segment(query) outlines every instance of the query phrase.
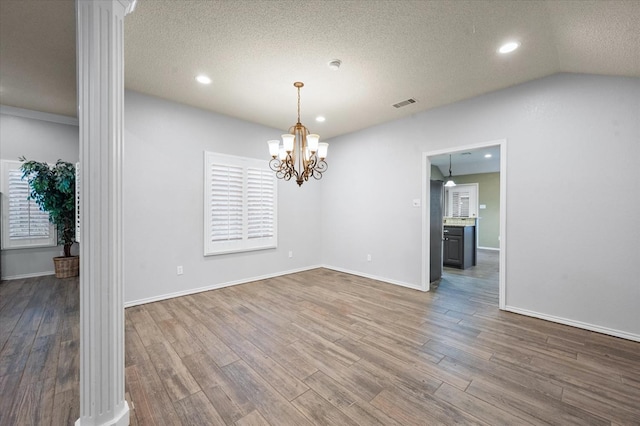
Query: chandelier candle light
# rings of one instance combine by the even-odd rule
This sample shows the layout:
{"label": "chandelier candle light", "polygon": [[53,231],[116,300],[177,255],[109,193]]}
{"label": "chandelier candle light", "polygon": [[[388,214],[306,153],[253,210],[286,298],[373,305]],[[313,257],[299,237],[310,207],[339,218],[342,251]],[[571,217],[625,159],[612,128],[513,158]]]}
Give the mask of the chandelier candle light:
{"label": "chandelier candle light", "polygon": [[327,170],[328,166],[325,160],[328,148],[328,143],[320,143],[318,134],[310,134],[307,128],[300,123],[300,89],[305,85],[301,82],[295,82],[294,87],[298,89],[297,108],[297,123],[289,129],[289,134],[282,134],[282,144],[277,140],[268,140],[269,152],[272,158],[269,163],[271,169],[275,172],[278,179],[290,180],[293,176],[300,187],[311,176],[318,180],[322,178],[322,174]]}

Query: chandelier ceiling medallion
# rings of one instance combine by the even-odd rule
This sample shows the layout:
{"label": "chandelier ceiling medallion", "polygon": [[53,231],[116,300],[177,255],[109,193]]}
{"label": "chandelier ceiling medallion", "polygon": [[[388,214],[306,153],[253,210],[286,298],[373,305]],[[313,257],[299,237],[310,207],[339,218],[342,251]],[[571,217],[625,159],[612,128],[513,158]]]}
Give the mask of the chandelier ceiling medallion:
{"label": "chandelier ceiling medallion", "polygon": [[282,144],[277,140],[268,140],[269,152],[272,158],[269,163],[271,169],[275,172],[278,179],[290,180],[293,176],[299,186],[312,177],[319,180],[328,167],[325,159],[327,155],[328,143],[319,143],[319,134],[310,134],[307,128],[300,123],[300,89],[305,85],[301,82],[294,82],[298,92],[297,105],[297,123],[289,129],[289,134],[282,134]]}

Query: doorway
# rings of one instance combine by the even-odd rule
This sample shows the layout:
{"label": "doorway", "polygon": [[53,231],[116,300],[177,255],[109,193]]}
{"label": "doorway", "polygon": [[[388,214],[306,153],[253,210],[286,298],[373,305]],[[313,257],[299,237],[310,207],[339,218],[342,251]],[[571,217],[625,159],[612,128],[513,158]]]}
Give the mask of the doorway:
{"label": "doorway", "polygon": [[470,145],[459,146],[438,150],[423,153],[422,162],[422,287],[423,291],[430,291],[430,275],[431,271],[430,262],[431,252],[430,217],[431,213],[430,196],[430,182],[432,177],[431,168],[433,157],[490,148],[499,148],[500,158],[499,165],[500,179],[499,188],[500,199],[499,237],[500,239],[498,261],[499,272],[498,277],[498,308],[505,309],[506,303],[506,227],[506,196],[507,174],[506,170],[507,148],[507,139],[502,139]]}

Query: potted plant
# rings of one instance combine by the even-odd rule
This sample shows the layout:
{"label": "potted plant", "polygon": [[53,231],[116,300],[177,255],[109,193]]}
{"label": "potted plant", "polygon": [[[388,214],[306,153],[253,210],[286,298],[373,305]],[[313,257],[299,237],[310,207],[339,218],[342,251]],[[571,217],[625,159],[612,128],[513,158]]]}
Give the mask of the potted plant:
{"label": "potted plant", "polygon": [[43,211],[49,213],[49,219],[57,228],[58,243],[64,245],[64,257],[53,257],[56,277],[63,278],[78,276],[79,272],[79,256],[71,256],[71,248],[75,240],[75,164],[58,160],[53,167],[43,162],[27,161],[25,157],[21,157],[23,177],[27,179],[30,189],[30,196]]}

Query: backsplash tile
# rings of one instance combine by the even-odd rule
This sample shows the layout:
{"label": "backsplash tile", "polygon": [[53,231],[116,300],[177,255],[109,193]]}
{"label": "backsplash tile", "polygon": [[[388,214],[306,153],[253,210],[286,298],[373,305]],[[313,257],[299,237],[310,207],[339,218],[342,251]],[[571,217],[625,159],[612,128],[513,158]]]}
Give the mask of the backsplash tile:
{"label": "backsplash tile", "polygon": [[476,218],[472,218],[444,217],[444,225],[470,226],[475,226],[476,224]]}

